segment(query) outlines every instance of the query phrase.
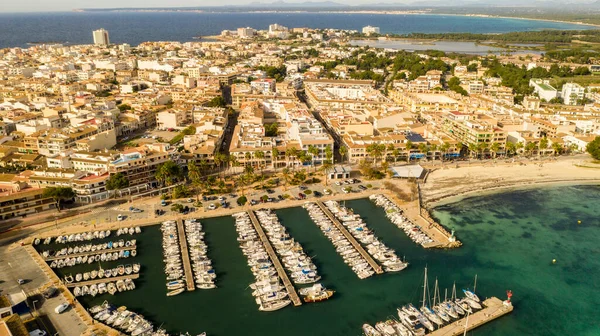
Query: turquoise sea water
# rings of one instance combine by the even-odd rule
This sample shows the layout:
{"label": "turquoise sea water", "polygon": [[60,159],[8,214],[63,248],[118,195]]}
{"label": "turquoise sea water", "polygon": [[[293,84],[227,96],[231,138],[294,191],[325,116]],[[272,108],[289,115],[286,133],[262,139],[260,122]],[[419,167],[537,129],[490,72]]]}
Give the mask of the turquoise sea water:
{"label": "turquoise sea water", "polygon": [[[145,228],[138,238],[138,255],[135,259],[144,266],[135,291],[83,300],[86,305],[108,300],[117,305],[123,305],[147,317],[171,332],[207,333],[211,335],[361,335],[360,326],[365,322],[373,323],[395,314],[396,307],[411,302],[418,304],[422,293],[423,269],[427,264],[431,281],[437,276],[442,290],[456,282],[459,289],[472,286],[474,274],[478,274],[477,291],[481,297],[496,296],[505,299],[505,289],[512,289],[515,308],[513,313],[469,333],[475,335],[600,335],[597,310],[600,305],[600,246],[600,209],[596,206],[600,200],[600,188],[589,186],[551,187],[476,197],[436,208],[434,214],[443,224],[454,228],[465,246],[452,250],[426,250],[416,245],[384,217],[384,211],[366,199],[347,202],[347,206],[354,208],[382,240],[410,262],[409,268],[397,274],[385,274],[360,281],[345,264],[302,207],[276,211],[282,223],[315,260],[324,285],[337,291],[333,299],[321,303],[292,307],[269,313],[259,312],[247,286],[252,282],[252,275],[238,246],[232,217],[226,217],[203,220],[210,257],[217,272],[218,290],[198,290],[167,298],[163,269],[160,232],[157,226]],[[61,270],[67,273],[82,271],[75,268]]]}

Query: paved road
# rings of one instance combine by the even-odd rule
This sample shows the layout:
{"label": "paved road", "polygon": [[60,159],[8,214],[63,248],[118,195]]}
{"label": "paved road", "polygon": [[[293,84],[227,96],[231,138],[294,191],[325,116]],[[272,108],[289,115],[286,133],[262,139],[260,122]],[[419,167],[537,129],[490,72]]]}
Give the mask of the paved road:
{"label": "paved road", "polygon": [[[16,294],[23,291],[30,294],[36,291],[49,280],[42,270],[38,266],[28,253],[21,247],[17,247],[11,250],[4,246],[0,251],[0,290],[2,294]],[[71,336],[81,335],[86,328],[80,319],[74,311],[70,309],[58,315],[54,311],[55,307],[66,302],[64,296],[58,295],[47,300],[37,294],[36,299],[37,301],[30,307],[41,315],[46,315],[59,335]],[[17,279],[25,279],[26,283],[22,285],[17,284]]]}

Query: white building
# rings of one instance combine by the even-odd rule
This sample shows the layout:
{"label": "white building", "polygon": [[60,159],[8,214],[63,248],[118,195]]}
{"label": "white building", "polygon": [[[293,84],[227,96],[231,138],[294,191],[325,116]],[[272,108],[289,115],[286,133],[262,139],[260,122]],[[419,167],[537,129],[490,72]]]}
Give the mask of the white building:
{"label": "white building", "polygon": [[238,37],[243,39],[250,38],[254,37],[256,34],[256,30],[252,28],[248,27],[244,28],[237,28],[237,33]]}
{"label": "white building", "polygon": [[564,83],[561,93],[562,98],[565,105],[577,105],[578,101],[584,99],[585,95],[585,88],[575,83],[569,83],[565,84]]}
{"label": "white building", "polygon": [[93,31],[93,37],[95,46],[96,45],[105,45],[105,46],[110,44],[109,37],[109,32],[102,28],[97,30]]}
{"label": "white building", "polygon": [[548,101],[558,96],[558,92],[555,88],[550,85],[548,80],[536,79],[531,79],[529,85],[534,87],[534,92],[538,94],[539,98]]}
{"label": "white building", "polygon": [[379,27],[375,27],[368,25],[370,26],[363,27],[362,29],[362,33],[368,35],[374,34],[378,34],[380,33],[380,29]]}

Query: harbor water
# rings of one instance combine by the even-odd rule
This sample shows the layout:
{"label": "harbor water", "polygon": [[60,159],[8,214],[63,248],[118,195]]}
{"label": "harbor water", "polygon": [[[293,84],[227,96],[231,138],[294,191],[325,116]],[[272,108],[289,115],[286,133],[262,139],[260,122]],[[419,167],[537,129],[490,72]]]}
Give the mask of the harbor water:
{"label": "harbor water", "polygon": [[[159,226],[146,227],[137,236],[138,256],[112,264],[142,263],[141,278],[135,281],[138,288],[133,291],[80,299],[87,306],[107,300],[116,305],[123,305],[153,321],[157,328],[160,324],[171,333],[184,332],[195,334],[205,331],[210,335],[360,335],[363,322],[374,323],[396,314],[396,307],[411,302],[418,305],[422,295],[423,269],[427,265],[431,284],[438,277],[442,293],[456,281],[457,289],[472,288],[474,275],[478,275],[477,292],[482,299],[493,295],[505,300],[505,290],[513,290],[514,312],[469,333],[473,335],[600,335],[600,328],[596,320],[600,297],[600,266],[598,242],[600,238],[600,188],[593,186],[573,186],[569,187],[550,187],[475,197],[437,207],[433,214],[445,225],[455,229],[464,246],[453,250],[426,250],[412,242],[404,233],[387,220],[383,210],[367,199],[345,202],[358,213],[381,240],[411,264],[408,268],[398,273],[376,275],[361,281],[343,261],[303,208],[277,210],[280,221],[315,261],[324,286],[337,291],[329,301],[296,307],[290,306],[276,312],[259,312],[248,287],[253,277],[239,248],[232,216],[202,220],[209,250],[208,254],[217,273],[217,289],[188,291],[173,297],[166,297],[165,278]],[[95,267],[86,265],[62,269],[61,273],[68,274]]]}

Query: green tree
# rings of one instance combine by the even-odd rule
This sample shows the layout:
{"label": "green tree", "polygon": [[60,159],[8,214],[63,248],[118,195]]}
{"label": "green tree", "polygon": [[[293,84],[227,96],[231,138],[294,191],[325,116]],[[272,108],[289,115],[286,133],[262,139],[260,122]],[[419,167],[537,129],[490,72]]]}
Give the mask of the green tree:
{"label": "green tree", "polygon": [[348,152],[348,151],[347,147],[342,144],[341,144],[339,148],[339,155],[340,153],[342,163],[343,163],[346,156]]}
{"label": "green tree", "polygon": [[265,153],[262,151],[257,151],[254,153],[255,157],[259,160],[259,166],[261,177],[261,187],[263,184],[264,177],[263,172],[263,168],[264,166],[262,162],[265,158]]}
{"label": "green tree", "polygon": [[315,170],[316,173],[315,159],[319,154],[319,149],[316,147],[312,145],[309,145],[308,149],[308,153],[311,154],[311,164]]}
{"label": "green tree", "polygon": [[411,151],[414,147],[414,143],[413,145],[412,141],[408,140],[405,145],[405,146],[407,153],[407,163],[410,162],[410,157]]}
{"label": "green tree", "polygon": [[534,142],[530,142],[526,144],[524,148],[526,152],[529,155],[531,155],[534,149],[537,147],[535,143]]}
{"label": "green tree", "polygon": [[273,167],[276,168],[277,168],[277,163],[279,155],[279,150],[275,147],[273,147],[271,151],[271,154],[273,163]]}
{"label": "green tree", "polygon": [[170,186],[176,183],[181,180],[182,176],[182,172],[180,167],[176,163],[172,161],[167,161],[160,165],[157,169],[155,176],[156,180],[163,186]]}
{"label": "green tree", "polygon": [[55,202],[58,210],[61,211],[61,201],[72,200],[76,195],[71,187],[46,187],[42,193],[42,197],[47,198],[52,198]]}
{"label": "green tree", "polygon": [[118,109],[121,111],[131,110],[132,109],[130,105],[126,104],[120,104],[122,105],[118,105]]}
{"label": "green tree", "polygon": [[600,160],[600,136],[597,136],[594,140],[588,143],[586,147],[586,151],[596,160]]}
{"label": "green tree", "polygon": [[564,149],[562,145],[563,144],[561,144],[557,142],[553,142],[552,145],[552,147],[554,151],[555,155],[561,155]]}
{"label": "green tree", "polygon": [[543,137],[541,140],[540,138],[539,147],[538,155],[541,155],[541,152],[546,150],[548,148],[549,142],[547,138],[548,137]]}
{"label": "green tree", "polygon": [[265,124],[265,136],[269,137],[273,137],[277,136],[278,132],[278,124],[276,123],[272,123],[270,124]]}
{"label": "green tree", "polygon": [[129,187],[129,181],[125,175],[123,173],[119,172],[110,176],[106,183],[106,189],[109,190],[116,190],[125,188]]}
{"label": "green tree", "polygon": [[284,180],[284,190],[287,191],[287,186],[289,182],[289,178],[290,172],[289,168],[285,167],[282,171],[282,173]]}
{"label": "green tree", "polygon": [[219,107],[223,108],[226,107],[226,103],[225,99],[221,96],[216,96],[218,97],[215,97],[208,102],[207,102],[206,106],[209,107]]}

